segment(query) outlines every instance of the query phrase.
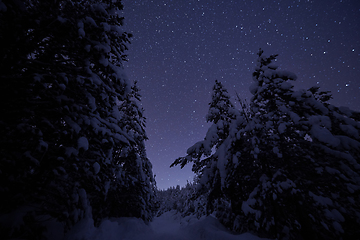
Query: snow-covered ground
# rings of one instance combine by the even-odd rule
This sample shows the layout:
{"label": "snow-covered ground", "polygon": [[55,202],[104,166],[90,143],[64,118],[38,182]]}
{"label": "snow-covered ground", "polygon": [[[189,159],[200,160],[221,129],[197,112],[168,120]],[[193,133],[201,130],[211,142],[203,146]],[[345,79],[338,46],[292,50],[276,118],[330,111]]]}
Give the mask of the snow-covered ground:
{"label": "snow-covered ground", "polygon": [[209,240],[258,240],[262,239],[249,233],[239,235],[235,235],[226,230],[213,216],[204,217],[199,220],[194,217],[189,217],[183,218],[173,211],[165,213],[159,217],[155,218],[148,226],[141,220],[134,218],[123,218],[108,220],[104,220],[98,229],[93,226],[92,220],[85,219],[77,224],[66,236],[65,240],[198,240],[202,239]]}

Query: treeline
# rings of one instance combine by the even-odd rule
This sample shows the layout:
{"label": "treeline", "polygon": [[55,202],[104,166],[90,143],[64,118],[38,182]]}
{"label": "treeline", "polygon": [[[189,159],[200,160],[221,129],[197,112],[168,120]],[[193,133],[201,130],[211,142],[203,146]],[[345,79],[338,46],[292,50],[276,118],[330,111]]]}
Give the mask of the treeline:
{"label": "treeline", "polygon": [[159,216],[166,212],[174,210],[179,213],[184,217],[187,216],[192,215],[198,218],[206,215],[206,195],[197,195],[197,186],[196,179],[195,182],[190,183],[188,182],[183,188],[178,185],[175,187],[171,187],[165,190],[157,190],[156,193],[155,207],[156,211],[156,216]]}

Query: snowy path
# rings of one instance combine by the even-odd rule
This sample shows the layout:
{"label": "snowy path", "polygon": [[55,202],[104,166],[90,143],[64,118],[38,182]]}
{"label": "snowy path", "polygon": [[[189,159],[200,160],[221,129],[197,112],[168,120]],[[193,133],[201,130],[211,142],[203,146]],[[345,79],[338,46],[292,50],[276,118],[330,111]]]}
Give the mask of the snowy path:
{"label": "snowy path", "polygon": [[205,217],[200,220],[188,217],[186,218],[182,218],[173,212],[167,212],[159,217],[155,218],[153,222],[147,225],[138,219],[132,218],[123,218],[112,220],[106,220],[101,224],[99,228],[94,228],[92,222],[85,220],[77,225],[66,237],[67,240],[259,240],[262,239],[248,233],[240,235],[234,235],[230,233],[213,217]]}

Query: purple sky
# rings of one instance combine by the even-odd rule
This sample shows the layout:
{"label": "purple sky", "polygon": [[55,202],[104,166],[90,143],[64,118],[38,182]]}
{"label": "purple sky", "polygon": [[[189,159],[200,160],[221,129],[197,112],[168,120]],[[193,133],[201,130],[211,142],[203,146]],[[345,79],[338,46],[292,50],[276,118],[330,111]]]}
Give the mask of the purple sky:
{"label": "purple sky", "polygon": [[178,157],[186,155],[186,150],[196,142],[203,139],[208,128],[205,118],[211,96],[212,87],[216,79],[222,82],[232,96],[236,90],[243,99],[249,100],[251,95],[248,89],[252,80],[251,74],[255,66],[256,54],[260,47],[265,51],[264,55],[279,54],[278,63],[281,69],[294,72],[298,77],[295,88],[308,88],[318,84],[322,90],[330,90],[333,94],[332,103],[338,106],[347,106],[355,110],[360,110],[360,0],[313,0],[280,1],[256,0],[251,1],[235,0],[138,0],[123,0],[126,31],[133,33],[132,43],[129,47],[128,56],[129,62],[124,65],[129,78],[138,81],[142,96],[142,102],[147,120],[147,154],[153,165],[153,171],[156,176],[157,186],[162,189],[177,185],[184,186],[187,180],[192,181],[193,177],[190,166],[184,168],[176,167],[170,169],[169,165]]}

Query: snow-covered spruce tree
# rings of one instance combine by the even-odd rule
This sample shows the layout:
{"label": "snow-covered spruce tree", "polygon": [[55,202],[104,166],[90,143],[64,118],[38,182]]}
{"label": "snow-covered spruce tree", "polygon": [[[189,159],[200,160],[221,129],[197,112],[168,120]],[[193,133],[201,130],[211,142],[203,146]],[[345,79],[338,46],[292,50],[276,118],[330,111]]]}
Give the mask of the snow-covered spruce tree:
{"label": "snow-covered spruce tree", "polygon": [[207,212],[212,212],[219,205],[221,205],[220,200],[223,195],[222,193],[220,180],[226,172],[224,168],[218,168],[223,162],[218,162],[219,154],[224,154],[224,148],[226,144],[223,144],[230,132],[230,126],[232,122],[237,122],[237,118],[240,114],[234,107],[230,100],[230,97],[227,91],[221,83],[216,80],[213,88],[212,99],[209,105],[209,110],[206,117],[207,121],[213,123],[209,129],[204,139],[196,143],[187,150],[187,156],[176,159],[171,167],[180,164],[183,168],[188,162],[193,162],[192,170],[199,176],[199,194],[208,194]]}
{"label": "snow-covered spruce tree", "polygon": [[229,133],[229,127],[230,123],[235,116],[235,110],[233,105],[230,100],[230,97],[227,91],[220,82],[216,80],[213,88],[212,99],[209,104],[209,108],[208,113],[206,117],[207,122],[211,122],[213,123],[206,135],[203,141],[199,141],[187,150],[187,156],[178,158],[170,167],[180,164],[182,168],[189,162],[194,162],[193,169],[194,173],[200,173],[206,165],[208,165],[212,158],[208,158],[211,154],[213,149],[217,149],[226,138]]}
{"label": "snow-covered spruce tree", "polygon": [[147,221],[152,219],[154,210],[155,186],[155,180],[152,171],[152,166],[146,154],[145,145],[147,138],[145,130],[145,118],[143,115],[143,110],[139,105],[141,98],[136,81],[131,89],[131,92],[127,94],[123,102],[118,106],[121,114],[121,129],[129,135],[131,144],[125,147],[119,149],[114,157],[118,165],[121,166],[121,180],[114,184],[109,190],[106,207],[108,210],[107,216],[115,217],[124,216],[132,217],[133,216],[140,217]]}
{"label": "snow-covered spruce tree", "polygon": [[[136,145],[132,136],[121,128],[122,124],[118,103],[123,101],[127,94],[131,92],[130,85],[123,73],[122,61],[126,59],[124,53],[130,35],[120,30],[123,19],[119,14],[122,7],[121,2],[107,0],[81,1],[62,0],[58,1],[0,1],[0,41],[8,44],[1,47],[1,91],[0,148],[0,186],[1,204],[0,208],[1,232],[13,237],[36,235],[35,230],[39,222],[36,216],[43,215],[51,216],[69,227],[87,214],[92,215],[96,222],[108,215],[105,205],[109,189],[115,190],[126,180],[122,179],[125,171],[114,156],[124,148]],[[11,222],[11,219],[21,219],[17,222]],[[151,169],[151,165],[147,165],[147,171]],[[143,216],[133,213],[137,217]]]}
{"label": "snow-covered spruce tree", "polygon": [[230,109],[234,108],[234,107],[230,100],[230,96],[227,90],[222,84],[220,81],[216,80],[215,79],[215,83],[213,87],[213,90],[211,102],[209,104],[209,109],[208,113],[206,117],[207,122],[211,122],[215,123],[215,124],[221,120],[225,122],[226,123],[230,122],[233,117],[231,113]]}
{"label": "snow-covered spruce tree", "polygon": [[347,239],[357,235],[355,225],[359,223],[360,218],[358,200],[360,186],[359,171],[359,139],[359,113],[335,107],[325,102],[330,98],[327,92],[318,92],[318,88],[296,91],[288,80],[295,80],[296,76],[289,72],[278,70],[272,62],[277,56],[264,57],[260,49],[257,67],[253,75],[254,83],[251,88],[251,93],[255,95],[251,100],[251,113],[252,117],[245,129],[239,131],[237,140],[233,141],[231,153],[240,156],[237,161],[228,161],[228,168],[233,170],[226,180],[227,196],[231,199],[232,211],[236,216],[233,227],[242,231],[253,231],[268,237],[304,239],[309,238],[321,239],[342,238]]}

